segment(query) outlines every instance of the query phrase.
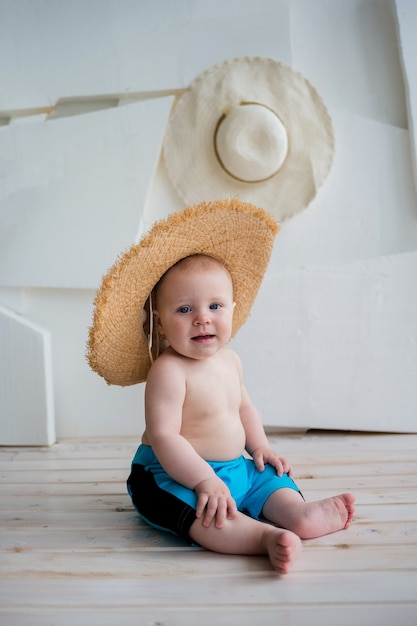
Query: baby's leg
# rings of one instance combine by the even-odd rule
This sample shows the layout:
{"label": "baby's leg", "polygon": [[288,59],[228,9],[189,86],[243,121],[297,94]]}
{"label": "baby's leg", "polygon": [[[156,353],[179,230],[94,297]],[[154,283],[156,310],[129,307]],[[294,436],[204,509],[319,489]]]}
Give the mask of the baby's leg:
{"label": "baby's leg", "polygon": [[302,539],[309,539],[332,533],[346,528],[350,525],[355,511],[354,504],[355,498],[353,494],[347,493],[317,501],[306,502],[301,498],[299,493],[289,488],[283,488],[274,492],[267,500],[262,511],[263,516],[272,523],[292,531]]}
{"label": "baby's leg", "polygon": [[301,550],[301,542],[298,536],[290,531],[275,527],[269,524],[257,521],[241,513],[237,513],[233,519],[226,519],[223,527],[218,530],[213,523],[207,528],[203,526],[201,519],[197,519],[192,525],[189,533],[192,540],[209,550],[226,554],[257,555],[268,555],[272,566],[278,573],[287,574]]}

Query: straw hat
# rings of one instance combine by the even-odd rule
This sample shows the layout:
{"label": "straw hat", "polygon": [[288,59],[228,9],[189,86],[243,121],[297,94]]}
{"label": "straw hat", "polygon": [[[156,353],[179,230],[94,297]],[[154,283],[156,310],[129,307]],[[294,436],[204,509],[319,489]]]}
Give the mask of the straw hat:
{"label": "straw hat", "polygon": [[186,204],[233,195],[244,201],[253,202],[268,210],[279,221],[292,216],[309,204],[326,178],[332,164],[334,149],[334,138],[331,120],[327,110],[317,91],[302,75],[283,63],[268,58],[244,57],[228,60],[209,69],[197,77],[179,99],[170,116],[164,141],[164,156],[169,177],[178,194]]}
{"label": "straw hat", "polygon": [[262,209],[235,199],[212,202],[205,202],[173,214],[163,221],[157,222],[143,239],[124,253],[107,273],[96,296],[93,323],[90,329],[87,350],[87,358],[91,367],[110,384],[126,386],[145,381],[151,364],[148,348],[149,317],[144,314],[149,296],[156,284],[166,271],[182,258],[198,253],[212,256],[221,261],[231,274],[236,304],[233,319],[233,336],[247,319],[266,270],[278,228],[276,221]]}

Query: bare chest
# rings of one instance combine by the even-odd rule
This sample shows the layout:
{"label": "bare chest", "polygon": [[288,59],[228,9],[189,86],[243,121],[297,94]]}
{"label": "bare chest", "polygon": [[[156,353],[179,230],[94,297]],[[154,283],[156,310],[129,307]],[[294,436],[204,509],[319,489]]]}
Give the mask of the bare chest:
{"label": "bare chest", "polygon": [[186,397],[183,409],[184,418],[198,417],[200,420],[204,418],[223,413],[227,415],[238,413],[241,399],[241,387],[238,372],[236,368],[212,367],[205,363],[201,363],[201,367],[194,368],[192,376],[187,377],[187,386]]}

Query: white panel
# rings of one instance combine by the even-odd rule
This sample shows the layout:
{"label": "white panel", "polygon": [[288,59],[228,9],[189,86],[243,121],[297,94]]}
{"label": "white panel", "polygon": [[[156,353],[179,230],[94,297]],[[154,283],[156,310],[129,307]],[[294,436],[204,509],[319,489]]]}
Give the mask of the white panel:
{"label": "white panel", "polygon": [[[271,265],[274,271],[317,264],[337,264],[409,251],[417,249],[417,198],[414,187],[410,156],[409,134],[406,130],[347,113],[332,109],[331,113],[334,125],[336,140],[336,150],[333,167],[323,187],[310,206],[283,224],[275,245]],[[184,206],[169,182],[163,160],[159,164],[149,195],[144,216],[145,223],[149,226],[154,218],[162,218]]]}
{"label": "white panel", "polygon": [[327,105],[346,111],[405,128],[407,124],[404,87],[396,38],[396,25],[390,0],[313,0],[290,0],[293,66],[310,79],[324,99]]}
{"label": "white panel", "polygon": [[144,216],[144,226],[145,230],[150,229],[154,221],[166,218],[170,214],[184,208],[184,202],[177,194],[168,176],[163,155],[161,155],[155,174],[150,186],[148,197],[145,205]]}
{"label": "white panel", "polygon": [[412,142],[412,150],[416,189],[417,187],[417,67],[416,63],[417,55],[417,3],[413,0],[396,0],[395,4],[398,23],[398,36],[404,74],[404,78],[406,85],[406,91],[409,125]]}
{"label": "white panel", "polygon": [[131,435],[138,437],[144,428],[143,403],[144,385],[137,385],[125,388],[107,385],[105,381],[90,369],[85,357],[88,328],[92,320],[93,300],[95,295],[93,290],[59,289],[26,289],[25,294],[25,316],[50,331],[54,369],[54,386],[56,429],[58,439],[65,437],[85,437]]}
{"label": "white panel", "polygon": [[49,333],[27,320],[0,306],[0,445],[51,445],[55,440],[51,352]]}
{"label": "white panel", "polygon": [[42,123],[15,125],[1,128],[0,156],[3,160],[3,179],[0,191],[0,286],[48,286],[94,288],[99,284],[101,277],[120,252],[134,241],[140,223],[148,189],[159,155],[161,143],[172,100],[168,97],[94,113]]}
{"label": "white panel", "polygon": [[314,201],[307,209],[285,223],[276,241],[272,264],[277,271],[287,268],[319,264],[335,264],[417,250],[417,201],[410,158],[409,132],[402,129],[336,110],[331,110],[336,136],[336,153],[330,176]]}
{"label": "white panel", "polygon": [[389,0],[355,0],[332,2],[304,0],[231,0],[227,1],[159,0],[148,2],[108,0],[45,0],[34,3],[29,0],[0,5],[0,74],[4,83],[0,95],[0,111],[52,106],[62,97],[149,92],[186,87],[196,75],[211,65],[229,57],[247,55],[269,56],[291,64],[306,75],[319,90],[327,104],[379,120],[405,127],[406,115],[403,83],[395,35],[395,25]]}
{"label": "white panel", "polygon": [[267,425],[281,426],[379,431],[417,431],[417,294],[416,290],[417,252],[334,267],[313,267],[269,275],[261,290],[248,323],[241,330],[232,344],[242,356],[246,372],[246,384]]}
{"label": "white panel", "polygon": [[209,3],[205,0],[155,0],[146,2],[135,0],[20,0],[0,4],[0,75],[2,79],[0,98],[0,110],[52,105],[59,97],[161,90],[186,87],[194,77],[207,67],[230,56],[252,55],[269,56],[291,63],[288,0],[259,0],[255,3],[251,0],[213,0]]}

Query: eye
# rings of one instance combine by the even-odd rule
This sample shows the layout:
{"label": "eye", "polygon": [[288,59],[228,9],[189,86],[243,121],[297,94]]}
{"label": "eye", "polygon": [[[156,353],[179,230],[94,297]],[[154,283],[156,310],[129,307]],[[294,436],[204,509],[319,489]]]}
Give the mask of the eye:
{"label": "eye", "polygon": [[192,311],[191,307],[187,306],[183,306],[178,309],[178,311],[179,313],[186,314]]}
{"label": "eye", "polygon": [[218,303],[214,303],[212,304],[211,304],[209,308],[212,310],[217,310],[223,307],[222,306],[222,305]]}

